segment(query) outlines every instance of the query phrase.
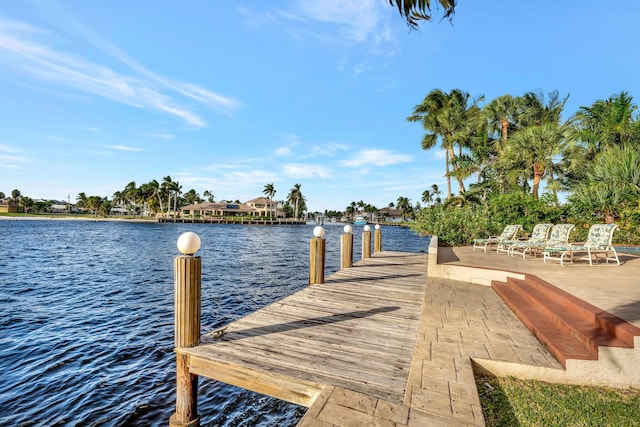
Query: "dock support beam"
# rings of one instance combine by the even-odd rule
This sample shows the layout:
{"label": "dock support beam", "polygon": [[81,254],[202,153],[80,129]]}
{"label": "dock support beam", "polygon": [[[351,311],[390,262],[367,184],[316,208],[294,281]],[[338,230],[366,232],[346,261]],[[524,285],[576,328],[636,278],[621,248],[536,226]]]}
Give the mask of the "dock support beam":
{"label": "dock support beam", "polygon": [[377,253],[382,251],[382,243],[381,228],[379,224],[376,224],[374,228],[374,253]]}
{"label": "dock support beam", "polygon": [[370,258],[371,256],[371,235],[370,226],[365,224],[364,229],[364,230],[362,234],[362,259]]}
{"label": "dock support beam", "polygon": [[320,226],[316,226],[313,231],[315,237],[310,240],[310,262],[309,281],[309,285],[320,284],[324,283],[325,252],[326,244],[326,240],[322,237],[324,234],[324,229]]}
{"label": "dock support beam", "polygon": [[353,241],[352,226],[347,224],[344,228],[344,233],[341,237],[341,269],[349,268],[353,266]]}
{"label": "dock support beam", "polygon": [[[185,255],[174,257],[175,324],[175,347],[180,348],[196,346],[200,340],[201,296],[201,257],[192,255],[200,248],[200,239],[195,233],[187,232],[180,236],[178,240],[178,248]],[[200,422],[197,407],[198,376],[190,373],[189,366],[189,356],[176,353],[176,412],[170,417],[169,427],[200,427]]]}

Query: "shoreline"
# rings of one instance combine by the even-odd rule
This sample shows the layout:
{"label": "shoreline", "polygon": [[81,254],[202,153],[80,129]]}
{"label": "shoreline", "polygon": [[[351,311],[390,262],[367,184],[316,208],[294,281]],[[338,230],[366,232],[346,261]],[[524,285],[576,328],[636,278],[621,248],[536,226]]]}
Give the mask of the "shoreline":
{"label": "shoreline", "polygon": [[158,219],[144,219],[138,218],[134,219],[122,218],[94,218],[84,217],[62,216],[0,216],[0,220],[15,221],[49,220],[54,220],[59,221],[63,220],[74,221],[106,222],[140,222],[157,223]]}

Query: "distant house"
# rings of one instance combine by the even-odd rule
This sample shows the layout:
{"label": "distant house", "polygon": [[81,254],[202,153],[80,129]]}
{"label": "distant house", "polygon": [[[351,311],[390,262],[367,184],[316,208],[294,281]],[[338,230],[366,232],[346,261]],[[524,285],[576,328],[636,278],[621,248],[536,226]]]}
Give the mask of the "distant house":
{"label": "distant house", "polygon": [[380,222],[399,223],[403,222],[403,218],[401,210],[389,207],[379,209],[377,214],[378,216],[378,221]]}
{"label": "distant house", "polygon": [[1,200],[0,203],[0,213],[12,213],[23,212],[22,207],[17,204],[15,204],[11,199],[7,199],[5,200]]}
{"label": "distant house", "polygon": [[259,197],[248,201],[245,203],[259,212],[259,216],[268,216],[272,215],[277,217],[284,216],[283,212],[277,210],[277,202],[273,202],[269,199],[265,197]]}
{"label": "distant house", "polygon": [[49,211],[56,214],[67,213],[69,210],[69,206],[66,204],[53,204],[49,206]]}
{"label": "distant house", "polygon": [[130,215],[130,213],[129,209],[118,206],[115,206],[110,209],[110,215],[122,216],[129,215]]}
{"label": "distant house", "polygon": [[245,203],[236,203],[218,202],[206,203],[201,203],[184,206],[180,209],[183,217],[191,217],[198,216],[202,217],[229,216],[259,216],[261,212]]}

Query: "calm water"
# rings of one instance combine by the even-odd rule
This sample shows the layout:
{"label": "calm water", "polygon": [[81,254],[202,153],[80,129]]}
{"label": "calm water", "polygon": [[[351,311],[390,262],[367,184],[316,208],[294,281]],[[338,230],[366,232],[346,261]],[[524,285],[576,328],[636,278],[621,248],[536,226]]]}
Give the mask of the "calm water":
{"label": "calm water", "polygon": [[[159,224],[71,221],[19,221],[1,220],[0,225],[3,247],[0,258],[0,426],[166,426],[175,408],[175,357],[173,351],[173,283],[172,258],[177,255],[176,240],[186,230],[200,234],[203,271],[202,332],[216,328],[305,287],[308,279],[309,240],[314,226],[259,226],[192,224]],[[198,397],[202,426],[294,426],[304,414],[303,408],[227,385],[201,378]],[[408,229],[397,227],[383,227],[383,250],[426,251],[429,239],[421,239]],[[326,276],[339,269],[341,225],[327,223],[325,227],[327,243]],[[360,259],[361,228],[354,227],[354,260]]]}

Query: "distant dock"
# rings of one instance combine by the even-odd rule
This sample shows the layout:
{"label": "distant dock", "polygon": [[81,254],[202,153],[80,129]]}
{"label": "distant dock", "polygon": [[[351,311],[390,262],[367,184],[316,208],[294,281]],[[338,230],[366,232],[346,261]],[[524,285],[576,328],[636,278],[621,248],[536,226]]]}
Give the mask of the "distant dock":
{"label": "distant dock", "polygon": [[294,219],[263,219],[233,218],[158,218],[157,221],[161,223],[191,223],[214,224],[236,224],[259,225],[305,225],[307,221]]}

